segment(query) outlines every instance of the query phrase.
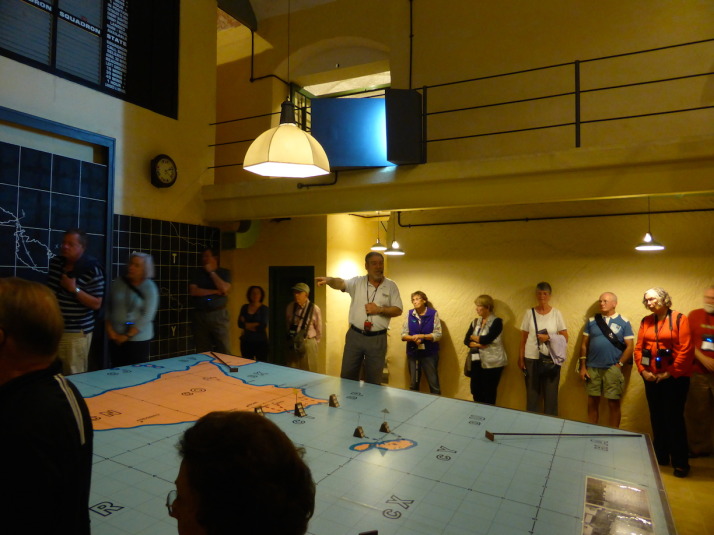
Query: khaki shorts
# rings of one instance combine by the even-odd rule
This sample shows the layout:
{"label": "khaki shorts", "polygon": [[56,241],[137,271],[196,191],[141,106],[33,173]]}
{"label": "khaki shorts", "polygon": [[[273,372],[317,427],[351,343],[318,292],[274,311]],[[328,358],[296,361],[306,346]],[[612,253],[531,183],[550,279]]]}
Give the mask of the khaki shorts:
{"label": "khaki shorts", "polygon": [[586,393],[590,396],[603,396],[608,399],[619,400],[623,394],[624,388],[624,376],[619,366],[615,366],[608,368],[594,368],[588,367],[587,372],[591,379],[586,384]]}

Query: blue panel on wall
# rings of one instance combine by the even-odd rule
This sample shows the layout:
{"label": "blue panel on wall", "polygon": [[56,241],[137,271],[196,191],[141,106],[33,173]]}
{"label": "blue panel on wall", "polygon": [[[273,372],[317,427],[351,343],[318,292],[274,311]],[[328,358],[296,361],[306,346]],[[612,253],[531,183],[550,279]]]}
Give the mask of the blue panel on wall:
{"label": "blue panel on wall", "polygon": [[312,134],[321,144],[325,150],[329,159],[331,168],[358,167],[381,167],[394,165],[387,160],[385,105],[384,99],[346,99],[326,98],[312,100]]}

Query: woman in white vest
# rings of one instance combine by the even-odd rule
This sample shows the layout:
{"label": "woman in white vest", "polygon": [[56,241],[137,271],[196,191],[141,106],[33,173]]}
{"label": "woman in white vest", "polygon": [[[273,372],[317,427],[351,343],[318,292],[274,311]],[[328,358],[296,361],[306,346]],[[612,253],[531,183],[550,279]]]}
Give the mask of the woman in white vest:
{"label": "woman in white vest", "polygon": [[507,356],[502,342],[503,320],[493,315],[494,299],[488,295],[480,295],[475,300],[477,317],[472,322],[465,336],[464,343],[469,349],[470,366],[470,386],[474,402],[496,405],[497,391],[503,369],[507,363]]}

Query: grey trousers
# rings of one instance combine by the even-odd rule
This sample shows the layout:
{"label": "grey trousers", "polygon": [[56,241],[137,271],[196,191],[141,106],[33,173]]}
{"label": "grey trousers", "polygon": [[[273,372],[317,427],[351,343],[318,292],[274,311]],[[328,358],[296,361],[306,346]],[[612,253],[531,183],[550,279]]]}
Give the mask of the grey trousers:
{"label": "grey trousers", "polygon": [[366,336],[349,328],[346,335],[341,372],[341,378],[355,380],[360,380],[360,370],[364,365],[364,382],[375,384],[381,384],[387,349],[387,332],[374,336]]}
{"label": "grey trousers", "polygon": [[526,410],[530,412],[540,412],[540,397],[543,396],[543,413],[549,415],[557,416],[558,412],[558,393],[560,378],[560,369],[551,377],[544,377],[539,374],[540,367],[538,359],[527,359],[525,361],[527,373],[525,379],[527,399],[527,403]]}
{"label": "grey trousers", "polygon": [[226,309],[211,311],[205,311],[193,310],[193,330],[194,340],[197,352],[215,351],[219,353],[227,354],[231,354],[229,332],[229,315]]}

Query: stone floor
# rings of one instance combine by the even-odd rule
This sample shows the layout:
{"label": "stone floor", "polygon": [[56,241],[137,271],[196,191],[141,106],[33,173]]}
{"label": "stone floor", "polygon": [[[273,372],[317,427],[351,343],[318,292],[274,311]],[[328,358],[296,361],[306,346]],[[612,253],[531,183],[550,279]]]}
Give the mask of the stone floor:
{"label": "stone floor", "polygon": [[661,467],[662,477],[676,526],[678,535],[714,535],[714,456],[690,459],[691,471],[687,478],[674,478],[671,467]]}

